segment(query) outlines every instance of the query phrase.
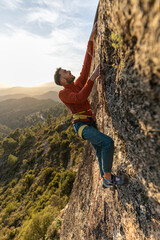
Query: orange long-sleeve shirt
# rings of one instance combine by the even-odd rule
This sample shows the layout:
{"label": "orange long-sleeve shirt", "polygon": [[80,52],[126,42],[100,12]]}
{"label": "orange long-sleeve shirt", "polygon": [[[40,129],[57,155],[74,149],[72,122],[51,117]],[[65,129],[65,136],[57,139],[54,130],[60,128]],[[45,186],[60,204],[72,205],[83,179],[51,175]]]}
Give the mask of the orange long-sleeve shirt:
{"label": "orange long-sleeve shirt", "polygon": [[[72,83],[65,86],[64,85],[64,89],[59,92],[59,97],[64,104],[68,107],[72,114],[80,112],[89,110],[91,108],[88,98],[92,89],[94,82],[92,81],[88,78],[90,70],[93,53],[93,41],[89,41],[88,43],[86,52],[81,73],[80,74],[80,75],[75,82]],[[92,112],[90,111],[82,113],[83,115],[87,115],[92,116]],[[87,121],[91,121],[89,120],[84,120]]]}

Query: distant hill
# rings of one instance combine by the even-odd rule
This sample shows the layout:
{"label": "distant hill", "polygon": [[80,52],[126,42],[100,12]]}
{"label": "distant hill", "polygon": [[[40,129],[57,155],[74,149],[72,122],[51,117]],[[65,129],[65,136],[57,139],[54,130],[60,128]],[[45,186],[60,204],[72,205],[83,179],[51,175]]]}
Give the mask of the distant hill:
{"label": "distant hill", "polygon": [[25,97],[29,97],[28,96],[27,94],[12,94],[8,95],[0,96],[0,102],[3,101],[10,99],[20,99]]}
{"label": "distant hill", "polygon": [[[50,99],[45,100],[41,100],[29,97],[24,97],[26,98],[18,99],[11,99],[0,102],[0,124],[5,125],[10,128],[13,129],[18,128],[16,127],[22,128],[26,127],[30,121],[29,125],[31,125],[32,120],[33,122],[33,123],[39,121],[41,116],[35,113],[39,113],[48,109],[56,106],[58,103]],[[34,121],[33,120],[34,117]]]}
{"label": "distant hill", "polygon": [[50,91],[48,92],[47,92],[41,95],[39,95],[33,96],[37,99],[51,99],[55,101],[60,102],[60,99],[58,97],[58,92],[54,91]]}
{"label": "distant hill", "polygon": [[35,87],[14,87],[10,88],[0,89],[0,97],[8,95],[23,94],[31,96],[40,95],[41,95],[48,92],[53,91],[57,91],[55,92],[59,91],[60,87],[54,85],[54,83],[50,82],[51,83],[47,83],[43,85]]}
{"label": "distant hill", "polygon": [[56,91],[50,91],[43,94],[39,95],[33,95],[35,94],[29,95],[31,94],[25,94],[21,93],[20,95],[20,93],[16,94],[12,94],[1,96],[0,97],[0,102],[3,101],[10,99],[20,99],[26,97],[33,97],[37,99],[50,99],[58,102],[60,101],[58,97],[58,92]]}

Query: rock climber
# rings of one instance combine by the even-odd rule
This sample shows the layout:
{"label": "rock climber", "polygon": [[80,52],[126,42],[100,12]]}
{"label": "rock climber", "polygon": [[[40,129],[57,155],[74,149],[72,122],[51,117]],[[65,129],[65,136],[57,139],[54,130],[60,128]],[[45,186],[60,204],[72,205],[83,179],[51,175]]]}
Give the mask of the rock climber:
{"label": "rock climber", "polygon": [[94,49],[94,39],[96,34],[97,28],[97,23],[94,23],[92,31],[88,43],[86,52],[81,72],[79,76],[74,83],[75,78],[72,74],[70,70],[67,70],[60,68],[57,69],[54,75],[54,80],[57,85],[63,86],[63,90],[60,90],[59,95],[60,100],[67,106],[71,112],[73,116],[73,125],[76,133],[84,139],[89,141],[93,146],[96,152],[98,160],[101,177],[103,178],[103,182],[102,186],[105,188],[115,185],[120,185],[124,183],[123,177],[119,177],[111,173],[113,160],[114,145],[114,141],[108,136],[98,131],[94,124],[91,108],[88,98],[91,92],[93,86],[96,79],[99,75],[100,71],[100,66],[98,65],[95,69],[91,76],[89,77],[90,70]]}

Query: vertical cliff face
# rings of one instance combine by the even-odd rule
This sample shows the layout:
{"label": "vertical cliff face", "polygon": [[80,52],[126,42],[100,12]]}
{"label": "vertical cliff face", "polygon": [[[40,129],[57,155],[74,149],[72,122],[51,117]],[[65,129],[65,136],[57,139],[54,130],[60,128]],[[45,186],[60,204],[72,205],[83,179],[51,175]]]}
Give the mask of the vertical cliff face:
{"label": "vertical cliff face", "polygon": [[[92,239],[96,240],[117,239],[160,239],[160,201],[159,184],[160,180],[159,171],[159,163],[160,149],[158,146],[160,142],[159,137],[160,132],[159,128],[160,110],[159,104],[160,100],[160,7],[159,0],[148,0],[142,1],[126,0],[122,1],[108,0],[100,0],[98,11],[98,33],[96,39],[96,49],[92,69],[100,62],[100,54],[104,67],[103,76],[103,80],[99,80],[94,87],[91,98],[92,103],[94,103],[96,88],[98,89],[97,118],[99,128],[101,128],[102,117],[104,120],[104,132],[113,138],[115,145],[115,150],[113,168],[113,172],[117,174],[125,174],[129,181],[127,185],[110,189],[102,189],[102,182],[98,180],[99,172],[98,165],[95,153],[90,144],[86,142],[85,144],[82,162],[77,175],[68,207],[65,212],[63,224],[61,230],[61,239],[64,240],[76,239],[74,240]],[[101,111],[104,110],[104,117]],[[101,103],[103,98],[104,104]]]}

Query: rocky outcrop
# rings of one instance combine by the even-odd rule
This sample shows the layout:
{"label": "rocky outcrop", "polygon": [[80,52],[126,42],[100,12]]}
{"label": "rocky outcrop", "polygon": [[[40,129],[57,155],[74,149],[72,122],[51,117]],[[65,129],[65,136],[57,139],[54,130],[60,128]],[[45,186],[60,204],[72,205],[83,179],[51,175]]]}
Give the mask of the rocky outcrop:
{"label": "rocky outcrop", "polygon": [[133,240],[144,239],[160,239],[160,197],[159,186],[160,181],[159,170],[160,142],[159,137],[160,131],[159,127],[160,111],[159,103],[160,99],[160,7],[159,0],[147,0],[143,1],[125,0],[121,1],[111,0],[100,0],[98,11],[98,31],[96,39],[96,49],[92,69],[99,63],[100,58],[104,68],[102,79],[98,80],[92,92],[91,101],[94,103],[96,88],[98,89],[97,120],[100,129],[104,118],[104,132],[113,138],[115,145],[115,150],[113,168],[113,172],[117,174],[124,174],[128,179],[128,184],[120,187],[104,190],[101,185],[103,183],[99,179],[99,172],[97,160],[94,151],[89,143],[85,143],[82,162],[77,175],[69,203],[65,212],[63,224],[61,230],[61,240],[86,240],[129,239]]}

